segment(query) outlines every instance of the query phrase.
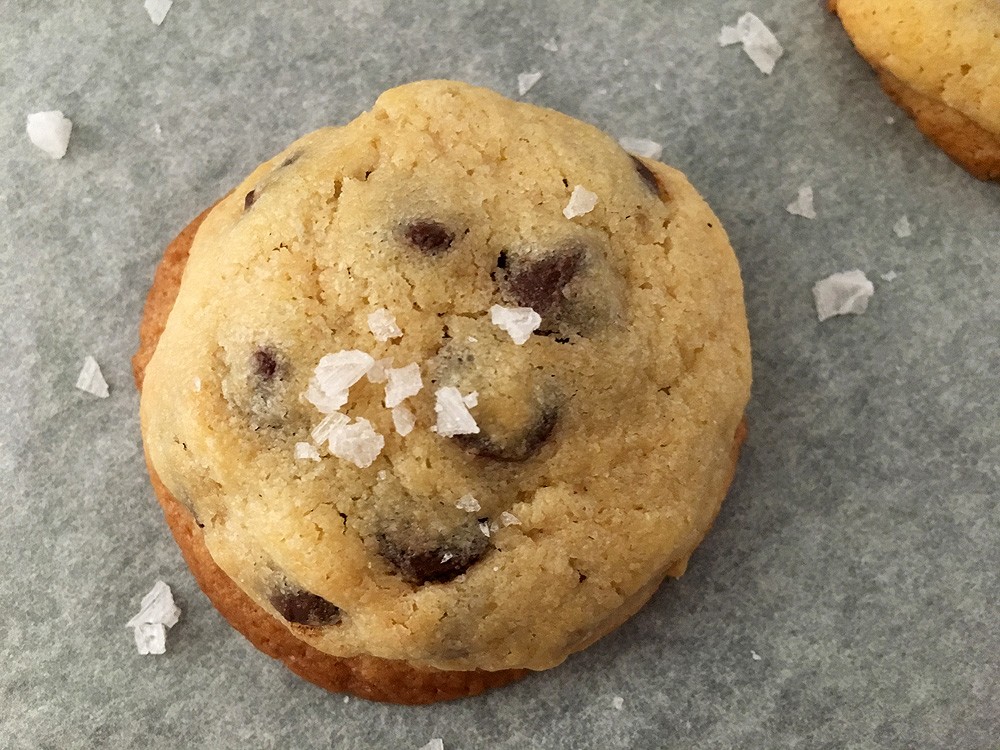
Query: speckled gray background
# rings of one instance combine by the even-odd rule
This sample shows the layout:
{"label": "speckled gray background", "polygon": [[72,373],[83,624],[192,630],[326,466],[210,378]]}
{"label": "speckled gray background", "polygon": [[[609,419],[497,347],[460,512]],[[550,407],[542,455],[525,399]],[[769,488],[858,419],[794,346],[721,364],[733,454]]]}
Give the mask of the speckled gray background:
{"label": "speckled gray background", "polygon": [[[0,747],[418,748],[435,736],[458,748],[996,748],[1000,742],[1000,520],[997,506],[1000,475],[1000,186],[976,182],[928,144],[879,92],[871,74],[818,0],[539,2],[394,3],[366,1],[314,3],[176,1],[162,27],[153,27],[138,0],[115,2],[0,0],[0,374]],[[723,219],[743,265],[755,356],[751,432],[730,499],[684,579],[666,586],[632,622],[561,667],[480,698],[423,709],[343,701],[299,680],[232,632],[199,592],[166,531],[144,474],[129,365],[141,304],[163,246],[193,217],[262,160],[305,131],[352,118],[388,86],[423,77],[455,77],[513,94],[518,72],[545,72],[526,99],[591,121],[616,135],[648,137],[665,143],[664,159],[684,169]],[[124,624],[157,576],[173,585],[184,613],[162,657],[138,657]],[[858,266],[878,286],[867,315],[816,323],[809,287],[823,275]],[[772,78],[761,75],[738,48],[719,49],[716,34],[749,8],[771,25],[787,49]],[[24,116],[42,109],[63,109],[75,124],[68,155],[54,162],[28,143]],[[87,353],[101,362],[113,394],[102,402],[72,387]],[[814,186],[819,217],[811,222],[784,211],[803,182]],[[890,228],[906,212],[915,235],[900,241]],[[542,49],[554,36],[559,52]]]}

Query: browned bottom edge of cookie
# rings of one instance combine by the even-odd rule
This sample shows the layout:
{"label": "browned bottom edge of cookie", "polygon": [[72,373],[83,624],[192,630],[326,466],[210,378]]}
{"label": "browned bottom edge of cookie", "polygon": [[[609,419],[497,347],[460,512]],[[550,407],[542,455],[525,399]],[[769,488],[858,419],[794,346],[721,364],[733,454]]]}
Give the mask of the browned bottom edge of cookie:
{"label": "browned bottom edge of cookie", "polygon": [[[338,657],[322,652],[297,638],[281,623],[250,599],[215,562],[206,546],[200,529],[186,509],[176,500],[162,483],[147,458],[147,465],[152,485],[169,527],[199,586],[229,623],[262,652],[281,661],[297,675],[330,691],[352,694],[369,700],[414,705],[470,697],[525,677],[531,670],[515,669],[496,671],[445,671],[372,656]],[[139,332],[140,345],[131,362],[137,387],[141,390],[146,367],[154,352],[177,294],[190,248],[199,226],[210,211],[210,207],[196,218],[170,243],[157,269],[145,306]],[[746,430],[745,419],[737,428],[732,452],[733,466],[729,479],[731,483]],[[675,577],[683,572],[686,556],[670,574]]]}

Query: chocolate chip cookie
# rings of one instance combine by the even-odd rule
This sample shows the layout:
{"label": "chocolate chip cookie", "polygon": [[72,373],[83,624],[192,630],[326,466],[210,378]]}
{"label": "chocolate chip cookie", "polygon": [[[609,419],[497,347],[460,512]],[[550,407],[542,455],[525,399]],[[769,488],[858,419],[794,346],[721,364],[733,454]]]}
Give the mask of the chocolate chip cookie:
{"label": "chocolate chip cookie", "polygon": [[[749,344],[738,265],[718,220],[681,174],[661,164],[629,156],[607,135],[577,120],[460,83],[433,80],[391,89],[351,124],[309,134],[263,165],[176,239],[164,257],[147,304],[135,366],[147,463],[169,524],[202,587],[227,618],[256,645],[319,685],[379,700],[420,703],[469,695],[558,663],[619,625],[641,607],[667,575],[679,576],[716,515],[734,472],[750,382]],[[575,205],[575,193],[597,197]]]}

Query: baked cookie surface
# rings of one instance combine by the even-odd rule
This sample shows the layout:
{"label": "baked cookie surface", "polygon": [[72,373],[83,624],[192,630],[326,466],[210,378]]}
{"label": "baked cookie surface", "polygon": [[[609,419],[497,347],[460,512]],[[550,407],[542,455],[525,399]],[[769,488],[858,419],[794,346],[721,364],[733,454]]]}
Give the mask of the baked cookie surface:
{"label": "baked cookie surface", "polygon": [[954,2],[938,2],[934,0],[830,0],[830,7],[836,12],[859,52],[876,70],[887,93],[914,118],[920,130],[970,172],[983,179],[1000,179],[1000,4],[994,0],[958,0]]}
{"label": "baked cookie surface", "polygon": [[[714,519],[731,478],[738,430],[750,388],[749,345],[737,264],[719,222],[681,174],[662,165],[635,160],[599,131],[572,119],[455,82],[423,82],[392,90],[350,125],[309,134],[260,168],[208,214],[193,240],[173,307],[144,374],[141,412],[150,469],[196,524],[204,550],[253,607],[315,653],[338,659],[387,660],[421,671],[500,671],[549,668],[623,622],[647,600],[666,574],[678,574]],[[538,314],[523,344],[493,322],[495,308]],[[563,214],[577,185],[597,195],[594,209],[574,217]]]}

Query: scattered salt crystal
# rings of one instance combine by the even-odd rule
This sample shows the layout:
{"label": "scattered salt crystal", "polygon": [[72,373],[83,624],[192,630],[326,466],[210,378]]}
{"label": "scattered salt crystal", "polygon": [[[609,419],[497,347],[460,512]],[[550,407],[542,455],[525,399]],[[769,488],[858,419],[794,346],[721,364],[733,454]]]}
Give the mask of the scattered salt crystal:
{"label": "scattered salt crystal", "polygon": [[469,494],[464,494],[456,503],[456,508],[472,513],[481,510],[481,505],[473,495]]}
{"label": "scattered salt crystal", "polygon": [[498,305],[494,305],[490,308],[491,322],[506,331],[517,345],[522,345],[529,339],[532,333],[540,327],[542,320],[540,315],[531,308],[525,307],[506,307]]}
{"label": "scattered salt crystal", "polygon": [[133,628],[137,650],[142,655],[165,653],[165,630],[176,624],[181,613],[174,601],[169,586],[158,579],[150,591],[142,598],[139,612],[128,621],[126,627]]}
{"label": "scattered salt crystal", "polygon": [[441,561],[442,563],[447,562],[452,559],[454,558],[454,554],[449,552],[445,552],[441,557]]}
{"label": "scattered salt crystal", "polygon": [[663,146],[656,142],[648,139],[628,137],[621,137],[619,143],[623,149],[634,155],[658,160],[662,157]]}
{"label": "scattered salt crystal", "polygon": [[76,388],[101,398],[107,398],[109,395],[109,389],[98,364],[94,358],[88,355],[85,359],[77,380],[75,384]]}
{"label": "scattered salt crystal", "polygon": [[653,86],[656,91],[661,92],[663,90],[661,82],[658,81],[653,83]]}
{"label": "scattered salt crystal", "polygon": [[192,388],[194,392],[201,392],[202,383],[200,377],[194,377],[192,383]]}
{"label": "scattered salt crystal", "polygon": [[313,441],[317,444],[321,444],[327,441],[332,430],[345,425],[349,423],[350,419],[347,415],[338,412],[334,412],[323,418],[312,430],[310,434]]}
{"label": "scattered salt crystal", "polygon": [[470,408],[470,409],[478,405],[478,391],[473,391],[468,394],[463,396],[462,399],[466,406]]}
{"label": "scattered salt crystal", "polygon": [[615,696],[612,700],[612,706],[614,710],[619,710],[619,711],[623,709],[624,701],[623,697],[619,696]]}
{"label": "scattered salt crystal", "polygon": [[484,521],[480,521],[478,525],[481,532],[485,537],[490,537],[490,526],[488,522]]}
{"label": "scattered salt crystal", "polygon": [[762,657],[755,651],[751,649],[751,656],[754,661],[761,661]]}
{"label": "scattered salt crystal", "polygon": [[895,124],[896,121],[895,117],[891,116],[886,116],[885,121],[887,125],[891,125]]}
{"label": "scattered salt crystal", "polygon": [[387,379],[385,390],[385,404],[388,409],[400,404],[406,399],[418,393],[423,388],[419,365],[414,362],[402,368],[391,368],[386,371]]}
{"label": "scattered salt crystal", "polygon": [[466,341],[469,343],[478,343],[478,339],[476,337],[472,336],[467,336]]}
{"label": "scattered salt crystal", "polygon": [[903,214],[894,225],[893,230],[897,237],[902,238],[910,237],[912,234],[912,229],[907,215]]}
{"label": "scattered salt crystal", "polygon": [[546,51],[553,52],[559,52],[559,47],[554,37],[547,40],[542,46]]}
{"label": "scattered salt crystal", "polygon": [[886,273],[881,275],[882,280],[887,281],[885,282],[890,282],[896,279],[899,275],[893,270],[891,270]]}
{"label": "scattered salt crystal", "polygon": [[426,745],[422,746],[419,750],[444,750],[443,740],[439,738],[434,738],[429,741]]}
{"label": "scattered salt crystal", "polygon": [[400,337],[404,334],[398,326],[394,317],[388,309],[384,308],[378,308],[368,316],[368,327],[378,342],[385,342]]}
{"label": "scattered salt crystal", "polygon": [[369,382],[376,384],[385,382],[387,378],[387,369],[391,367],[393,361],[391,357],[377,360],[376,359],[366,377]]}
{"label": "scattered salt crystal", "polygon": [[315,446],[306,442],[296,442],[294,449],[294,455],[296,460],[310,460],[318,462],[321,458]]}
{"label": "scattered salt crystal", "polygon": [[159,123],[158,122],[154,122],[154,131],[155,133],[158,137],[162,135],[162,129]]}
{"label": "scattered salt crystal", "polygon": [[723,27],[718,39],[720,46],[729,46],[734,44],[741,43],[745,52],[751,59],[761,72],[770,75],[775,67],[776,61],[783,55],[783,48],[771,31],[757,16],[751,13],[746,13],[737,20],[736,27]]}
{"label": "scattered salt crystal", "polygon": [[500,521],[502,526],[505,527],[513,525],[521,525],[520,519],[515,515],[507,511],[503,511],[500,515]]}
{"label": "scattered salt crystal", "polygon": [[412,431],[415,425],[415,415],[403,404],[392,409],[391,413],[395,430],[401,436],[406,436]]}
{"label": "scattered salt crystal", "polygon": [[435,409],[437,416],[436,430],[440,436],[447,437],[463,434],[476,434],[480,431],[461,394],[456,387],[442,387],[437,390]]}
{"label": "scattered salt crystal", "polygon": [[363,418],[357,418],[353,423],[334,427],[330,432],[328,442],[330,453],[340,458],[348,461],[360,468],[366,468],[374,462],[384,446],[384,437],[375,431],[370,422]]}
{"label": "scattered salt crystal", "polygon": [[326,355],[320,360],[310,381],[305,396],[306,400],[313,404],[319,411],[328,414],[337,410],[348,402],[348,391],[350,387],[368,373],[374,364],[374,359],[366,353],[356,350],[346,350]]}
{"label": "scattered salt crystal", "polygon": [[532,73],[523,73],[519,74],[517,79],[519,95],[524,96],[538,81],[543,76],[542,72],[534,72]]}
{"label": "scattered salt crystal", "polygon": [[350,696],[345,695],[343,699],[343,701],[345,704],[349,702],[350,698]]}
{"label": "scattered salt crystal", "polygon": [[874,292],[874,287],[862,271],[856,269],[848,272],[836,273],[816,283],[813,290],[818,317],[821,322],[833,316],[848,314],[863,314],[867,308],[868,302]]}
{"label": "scattered salt crystal", "polygon": [[563,215],[568,219],[570,219],[587,214],[595,208],[598,202],[598,196],[594,193],[580,185],[576,185],[565,208],[563,210]]}
{"label": "scattered salt crystal", "polygon": [[61,159],[66,153],[73,123],[59,111],[43,111],[27,115],[26,131],[32,143],[54,159]]}
{"label": "scattered salt crystal", "polygon": [[377,477],[379,481],[385,481],[388,475],[386,471],[384,470],[379,470],[377,473]]}
{"label": "scattered salt crystal", "polygon": [[172,0],[145,0],[144,6],[152,22],[157,26],[161,25],[172,5]]}
{"label": "scattered salt crystal", "polygon": [[805,185],[799,188],[797,199],[785,208],[791,214],[803,217],[809,219],[815,219],[817,215],[814,206],[814,200],[813,189],[809,185]]}

